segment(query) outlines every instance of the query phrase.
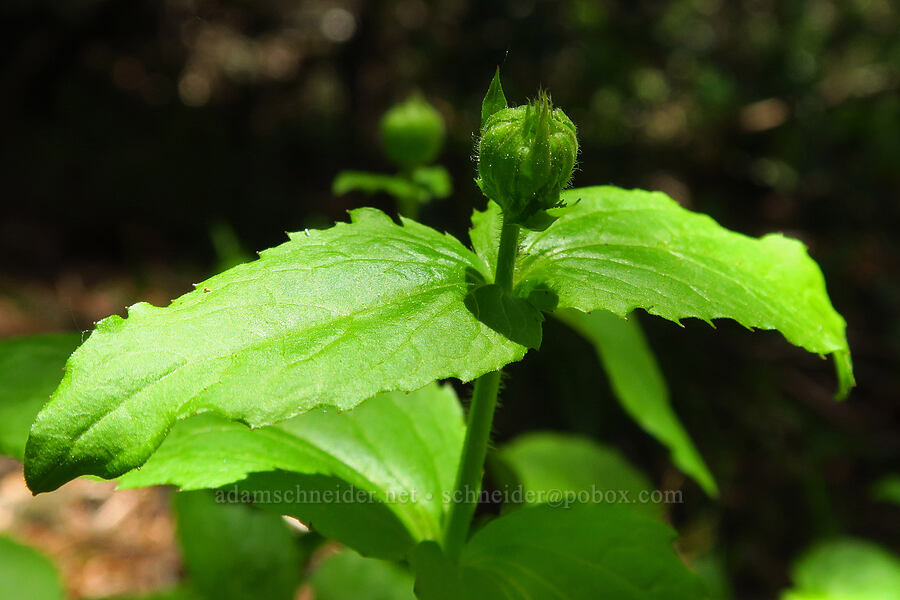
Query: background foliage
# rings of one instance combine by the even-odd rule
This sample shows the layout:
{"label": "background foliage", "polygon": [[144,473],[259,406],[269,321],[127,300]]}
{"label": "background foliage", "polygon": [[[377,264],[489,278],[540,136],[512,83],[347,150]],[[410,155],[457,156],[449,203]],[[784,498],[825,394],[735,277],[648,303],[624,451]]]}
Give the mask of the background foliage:
{"label": "background foliage", "polygon": [[481,96],[495,65],[503,62],[507,96],[520,100],[543,84],[578,125],[582,149],[575,185],[609,184],[664,190],[688,207],[712,214],[724,226],[755,235],[779,230],[803,240],[824,270],[833,302],[847,320],[859,384],[847,404],[833,404],[831,366],[783,343],[778,334],[749,334],[734,324],[687,323],[685,331],[663,321],[641,319],[670,387],[673,403],[722,489],[715,503],[669,466],[667,452],[632,424],[613,400],[590,345],[574,340],[558,323],[546,324],[542,352],[513,367],[496,428],[501,442],[528,428],[576,431],[616,444],[660,486],[686,486],[686,503],[672,507],[686,555],[721,558],[737,592],[769,596],[788,585],[790,560],[815,539],[845,533],[896,546],[900,536],[899,509],[872,499],[865,490],[899,463],[897,403],[900,392],[900,252],[898,248],[900,169],[900,8],[888,0],[507,1],[443,0],[266,2],[232,3],[210,0],[13,2],[3,3],[0,78],[0,335],[90,327],[91,322],[144,298],[163,305],[217,266],[212,236],[226,222],[248,250],[281,243],[281,232],[324,224],[363,202],[391,209],[389,198],[331,195],[331,178],[343,168],[389,171],[377,144],[377,119],[390,104],[419,88],[448,120],[448,143],[441,158],[456,182],[453,198],[427,206],[421,218],[464,236],[472,206],[484,207],[473,184],[472,133],[477,130]]}

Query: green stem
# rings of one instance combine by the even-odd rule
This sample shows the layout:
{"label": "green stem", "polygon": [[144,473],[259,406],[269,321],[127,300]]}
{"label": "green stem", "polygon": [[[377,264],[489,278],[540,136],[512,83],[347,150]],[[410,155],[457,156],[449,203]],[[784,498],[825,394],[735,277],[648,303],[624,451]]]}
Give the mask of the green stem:
{"label": "green stem", "polygon": [[397,210],[398,214],[413,220],[417,220],[418,219],[420,203],[414,198],[407,197],[397,197]]}
{"label": "green stem", "polygon": [[[422,203],[422,199],[414,196],[402,196],[397,198],[397,210],[399,215],[415,220],[419,219],[419,210]],[[408,168],[404,168],[399,171],[398,175],[402,178],[409,182],[411,186],[416,187],[412,177],[412,169]]]}
{"label": "green stem", "polygon": [[[472,519],[478,502],[486,457],[500,382],[500,371],[492,371],[478,378],[475,383],[461,458],[458,468],[454,495],[451,499],[451,504],[445,531],[444,551],[451,560],[458,560],[467,538]],[[504,222],[498,252],[495,282],[511,292],[519,232],[519,225]]]}
{"label": "green stem", "polygon": [[468,536],[468,531],[478,502],[484,466],[499,386],[500,371],[492,371],[478,378],[475,383],[474,391],[469,413],[466,434],[454,494],[452,498],[445,534],[445,553],[453,560],[457,560]]}
{"label": "green stem", "polygon": [[511,291],[512,287],[516,253],[518,248],[519,225],[504,221],[502,228],[498,252],[496,271],[494,280],[496,284],[502,287],[507,291]]}

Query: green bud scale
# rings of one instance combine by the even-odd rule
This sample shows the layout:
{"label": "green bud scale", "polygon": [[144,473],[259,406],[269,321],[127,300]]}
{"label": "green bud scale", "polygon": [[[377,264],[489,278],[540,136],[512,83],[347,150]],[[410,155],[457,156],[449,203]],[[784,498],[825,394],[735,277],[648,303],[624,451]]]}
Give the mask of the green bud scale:
{"label": "green bud scale", "polygon": [[495,95],[494,106],[489,108],[486,101],[483,113],[483,121],[478,149],[478,163],[479,185],[486,196],[500,205],[507,221],[528,227],[543,211],[560,205],[560,191],[569,184],[577,158],[578,148],[575,125],[561,109],[554,109],[548,96],[544,93],[528,105],[511,108],[496,107],[496,98],[502,98],[499,81],[496,76],[489,95]]}
{"label": "green bud scale", "polygon": [[443,142],[445,131],[444,121],[439,112],[420,95],[413,95],[405,101],[389,109],[382,118],[380,124],[380,135],[385,152],[390,159],[401,166],[406,168],[429,163],[435,159],[440,151]]}

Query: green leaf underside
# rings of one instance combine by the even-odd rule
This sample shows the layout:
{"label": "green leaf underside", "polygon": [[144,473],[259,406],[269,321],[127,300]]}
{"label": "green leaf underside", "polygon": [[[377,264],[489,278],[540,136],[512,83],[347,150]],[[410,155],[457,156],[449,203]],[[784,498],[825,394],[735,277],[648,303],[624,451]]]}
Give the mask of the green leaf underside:
{"label": "green leaf underside", "polygon": [[[185,489],[213,488],[244,480],[252,473],[280,470],[265,477],[252,477],[239,485],[241,491],[257,492],[271,487],[292,492],[300,485],[310,502],[279,503],[268,507],[291,514],[325,534],[370,555],[401,557],[417,540],[438,539],[447,506],[442,502],[443,494],[452,489],[464,435],[462,411],[452,387],[433,384],[409,394],[397,392],[381,394],[344,413],[312,411],[279,424],[254,430],[214,415],[203,415],[179,422],[162,445],[140,469],[129,472],[120,479],[120,489],[171,483]],[[329,503],[321,499],[338,487],[370,493],[375,502]],[[355,516],[363,523],[380,523],[379,527],[356,527]],[[293,473],[321,477],[299,477]]]}
{"label": "green leaf underside", "polygon": [[417,576],[416,593],[421,600],[491,599],[502,598],[516,600],[657,600],[699,600],[705,597],[702,582],[684,567],[671,547],[675,532],[659,521],[623,506],[589,504],[555,509],[544,506],[519,510],[494,520],[474,535],[464,549],[458,567],[447,561],[436,544],[426,542],[418,547],[413,561]]}
{"label": "green leaf underside", "polygon": [[78,333],[40,334],[38,335],[0,340],[0,453],[22,460],[29,429],[33,420],[63,377],[63,369],[66,359],[80,343],[81,337]]}
{"label": "green leaf underside", "polygon": [[31,600],[62,600],[64,596],[59,574],[50,560],[41,553],[34,549],[4,536],[0,536],[0,598],[6,599],[21,598]]}
{"label": "green leaf underside", "polygon": [[596,311],[589,314],[573,310],[559,310],[553,314],[593,344],[608,376],[616,398],[629,416],[670,450],[673,462],[684,472],[696,480],[708,494],[715,496],[718,492],[715,480],[671,406],[666,383],[653,354],[642,332],[636,315],[632,314],[627,321],[607,311]]}
{"label": "green leaf underside", "polygon": [[484,211],[474,210],[471,218],[472,226],[469,232],[470,243],[477,256],[483,261],[485,270],[492,273],[496,271],[496,264],[498,248],[503,224],[501,208],[495,202],[489,201]]}
{"label": "green leaf underside", "polygon": [[685,210],[663,193],[605,187],[590,187],[563,191],[562,199],[569,207],[551,213],[560,218],[545,231],[528,233],[520,247],[521,255],[517,270],[518,294],[537,302],[541,294],[548,296],[544,304],[588,312],[604,309],[623,317],[638,308],[676,322],[692,316],[710,323],[717,318],[732,318],[748,328],[777,329],[793,344],[820,355],[833,354],[839,377],[838,397],[844,397],[854,383],[843,318],[832,308],[821,271],[800,242],[774,233],[757,239],[723,229],[708,216]]}
{"label": "green leaf underside", "polygon": [[213,495],[204,491],[177,493],[173,500],[178,523],[178,534],[183,561],[190,585],[203,598],[222,600],[243,600],[247,598],[260,598],[268,600],[292,600],[300,580],[300,554],[287,524],[278,516],[241,504],[217,503]]}
{"label": "green leaf underside", "polygon": [[26,479],[33,492],[48,491],[83,473],[113,478],[143,463],[164,438],[174,421],[206,411],[256,426],[278,422],[317,407],[350,408],[381,391],[414,390],[438,379],[453,377],[466,381],[520,359],[527,349],[477,319],[465,305],[466,295],[489,278],[481,261],[454,238],[406,219],[401,227],[375,209],[362,209],[351,212],[352,221],[324,230],[291,234],[291,241],[261,253],[260,259],[234,268],[208,280],[164,309],[143,303],[132,306],[127,320],[115,315],[101,321],[89,339],[70,358],[64,380],[33,425],[26,450]]}
{"label": "green leaf underside", "polygon": [[792,570],[793,588],[781,594],[782,600],[900,600],[900,558],[878,545],[867,541],[848,538],[841,538],[818,544],[804,554],[795,564]]}
{"label": "green leaf underside", "polygon": [[395,564],[377,559],[365,558],[350,550],[343,549],[323,561],[310,576],[309,583],[314,593],[315,600],[414,600],[412,575]]}
{"label": "green leaf underside", "polygon": [[513,474],[517,483],[521,485],[525,494],[525,504],[534,505],[559,501],[568,496],[573,501],[577,501],[579,492],[585,497],[596,498],[600,502],[619,502],[624,498],[628,505],[647,514],[658,516],[661,511],[660,505],[641,501],[641,492],[651,492],[653,488],[647,478],[615,450],[584,437],[546,432],[534,432],[520,436],[497,451],[497,457]]}

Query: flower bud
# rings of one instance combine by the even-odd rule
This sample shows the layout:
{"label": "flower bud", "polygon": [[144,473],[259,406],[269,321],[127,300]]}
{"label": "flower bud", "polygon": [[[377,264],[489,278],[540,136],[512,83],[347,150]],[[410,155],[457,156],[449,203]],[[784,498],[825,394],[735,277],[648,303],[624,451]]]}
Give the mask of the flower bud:
{"label": "flower bud", "polygon": [[423,98],[419,95],[415,95],[388,110],[382,118],[380,124],[380,133],[384,149],[389,158],[403,167],[409,167],[428,163],[434,160],[440,151],[443,141],[445,129],[443,120],[439,112]]}
{"label": "flower bud", "polygon": [[569,182],[573,172],[578,150],[575,125],[560,108],[554,109],[547,94],[541,93],[535,101],[525,106],[498,109],[487,117],[482,127],[478,161],[479,184],[484,194],[503,208],[505,220],[527,226],[546,210],[560,205],[560,192]]}

